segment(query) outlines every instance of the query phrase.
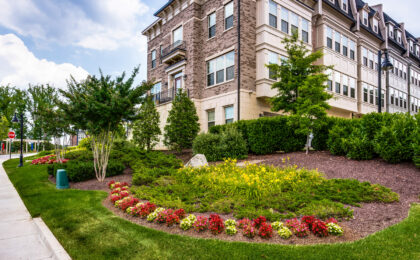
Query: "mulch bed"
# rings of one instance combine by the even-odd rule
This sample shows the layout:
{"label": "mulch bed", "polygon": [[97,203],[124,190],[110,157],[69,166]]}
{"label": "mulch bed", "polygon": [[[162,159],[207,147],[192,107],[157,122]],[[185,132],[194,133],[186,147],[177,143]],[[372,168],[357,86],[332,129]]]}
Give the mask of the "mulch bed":
{"label": "mulch bed", "polygon": [[[299,152],[284,154],[276,154],[260,156],[250,155],[246,161],[263,160],[262,163],[276,166],[295,165],[309,169],[317,169],[325,174],[326,178],[337,178],[356,179],[360,181],[367,181],[373,184],[379,184],[389,188],[400,195],[400,201],[393,203],[362,203],[360,208],[354,206],[354,219],[338,223],[344,228],[344,235],[340,237],[330,236],[326,238],[319,238],[311,234],[308,238],[301,239],[294,236],[288,240],[281,239],[278,235],[274,234],[272,239],[267,240],[257,237],[250,239],[242,235],[240,229],[236,236],[229,236],[224,233],[216,236],[207,231],[203,233],[198,233],[192,230],[184,231],[177,227],[171,227],[147,222],[146,220],[128,215],[116,208],[108,199],[104,201],[103,205],[119,216],[137,224],[170,233],[185,235],[202,238],[215,238],[230,241],[236,241],[293,244],[311,244],[343,242],[356,240],[400,222],[408,216],[409,208],[412,203],[420,203],[420,171],[411,162],[396,164],[389,164],[380,159],[365,161],[354,161],[342,156],[334,156],[327,152],[312,152],[308,156],[303,152]],[[131,183],[131,173],[129,169],[123,175],[107,178],[102,184],[95,180],[78,183],[71,183],[71,188],[87,190],[103,190],[109,192],[107,181],[112,180]],[[185,163],[192,157],[190,150],[176,155]],[[232,216],[220,215],[225,219]],[[202,213],[193,213],[198,216]],[[55,179],[50,180],[55,183]]]}

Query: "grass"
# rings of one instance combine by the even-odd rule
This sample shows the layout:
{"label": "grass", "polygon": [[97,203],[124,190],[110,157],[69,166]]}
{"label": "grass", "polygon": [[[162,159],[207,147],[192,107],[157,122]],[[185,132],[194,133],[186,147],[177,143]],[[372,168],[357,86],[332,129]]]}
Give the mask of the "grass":
{"label": "grass", "polygon": [[325,219],[330,217],[343,218],[353,218],[353,212],[347,205],[357,206],[362,202],[397,202],[400,196],[389,189],[379,185],[373,185],[368,182],[361,183],[357,180],[343,179],[327,179],[319,172],[315,170],[298,169],[293,166],[281,168],[264,165],[248,165],[244,167],[237,167],[234,161],[228,159],[225,163],[207,167],[195,168],[184,168],[177,171],[166,171],[170,176],[155,173],[156,169],[135,171],[133,183],[138,184],[138,179],[148,180],[147,185],[136,186],[131,189],[138,198],[148,200],[161,206],[171,208],[182,208],[189,212],[205,212],[232,213],[238,219],[246,217],[252,219],[262,215],[273,221],[305,215],[313,215]]}
{"label": "grass", "polygon": [[139,226],[116,216],[100,204],[107,194],[103,191],[57,190],[48,180],[45,166],[33,166],[26,163],[23,168],[17,168],[18,160],[9,160],[3,164],[10,178],[33,217],[40,215],[51,230],[73,259],[382,259],[420,259],[419,237],[420,233],[420,204],[415,204],[411,208],[409,217],[401,223],[356,242],[330,245],[296,246],[290,246],[244,243],[237,242],[233,243],[214,240],[205,240],[169,234]]}

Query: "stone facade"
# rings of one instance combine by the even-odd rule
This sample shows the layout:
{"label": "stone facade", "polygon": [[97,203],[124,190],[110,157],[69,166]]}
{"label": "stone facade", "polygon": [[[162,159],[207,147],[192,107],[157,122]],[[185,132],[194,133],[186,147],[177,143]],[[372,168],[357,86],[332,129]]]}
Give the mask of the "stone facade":
{"label": "stone facade", "polygon": [[[307,47],[311,50],[324,52],[324,57],[317,62],[334,66],[330,76],[332,88],[327,90],[335,96],[329,101],[332,107],[328,114],[343,117],[355,117],[378,110],[378,66],[377,55],[379,50],[387,50],[397,69],[383,74],[382,81],[382,89],[383,111],[417,113],[420,106],[420,42],[404,29],[404,24],[396,22],[382,11],[382,5],[371,6],[360,0],[303,0],[299,1],[285,0],[240,0],[240,90],[238,95],[238,0],[171,0],[154,14],[159,18],[142,33],[148,37],[148,58],[147,71],[148,79],[160,84],[160,93],[178,87],[186,89],[195,103],[200,120],[202,131],[208,131],[208,111],[215,111],[215,124],[225,124],[225,108],[232,105],[234,109],[234,121],[238,120],[238,103],[240,103],[240,119],[250,119],[272,114],[267,100],[277,93],[270,88],[273,82],[265,65],[272,62],[272,57],[278,54],[278,60],[287,55],[281,40],[290,35],[293,27],[298,30],[302,41],[305,28],[308,23]],[[207,71],[208,61],[234,51],[234,78],[208,87]],[[161,126],[163,130],[171,104],[170,99],[163,102],[158,102],[158,110],[161,114]],[[225,31],[225,6],[233,1],[233,26]],[[216,13],[215,36],[209,39],[209,15]],[[174,43],[174,30],[182,26],[182,48]],[[270,24],[269,15],[273,11],[277,19],[277,25]],[[156,51],[156,67],[152,69],[152,53]],[[332,46],[328,45],[328,35],[333,31]],[[398,94],[398,104],[394,103]]]}

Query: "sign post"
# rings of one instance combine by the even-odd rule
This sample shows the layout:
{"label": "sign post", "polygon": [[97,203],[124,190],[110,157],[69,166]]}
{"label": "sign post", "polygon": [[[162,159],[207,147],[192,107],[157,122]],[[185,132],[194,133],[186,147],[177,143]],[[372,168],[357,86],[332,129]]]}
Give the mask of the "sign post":
{"label": "sign post", "polygon": [[8,133],[8,137],[10,138],[9,153],[9,159],[11,159],[11,151],[13,139],[15,138],[15,132],[11,131]]}

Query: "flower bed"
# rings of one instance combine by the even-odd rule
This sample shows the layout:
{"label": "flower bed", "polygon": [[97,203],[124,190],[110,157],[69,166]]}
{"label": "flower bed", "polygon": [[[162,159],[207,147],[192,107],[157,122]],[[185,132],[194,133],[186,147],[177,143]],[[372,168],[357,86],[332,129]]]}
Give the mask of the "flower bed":
{"label": "flower bed", "polygon": [[[61,163],[56,160],[56,156],[54,155],[50,155],[46,156],[32,160],[31,164],[36,165],[48,164]],[[61,162],[62,163],[66,163],[70,160],[66,159],[62,159]]]}
{"label": "flower bed", "polygon": [[270,239],[277,234],[277,236],[283,239],[288,239],[294,235],[300,238],[306,237],[311,233],[319,237],[326,237],[330,235],[339,236],[343,235],[343,229],[338,225],[338,221],[333,218],[324,221],[313,216],[303,216],[301,219],[295,218],[287,220],[284,223],[277,221],[270,224],[265,216],[260,216],[252,220],[245,218],[240,220],[230,219],[224,220],[220,215],[215,214],[196,216],[192,214],[187,215],[184,209],[167,209],[157,206],[150,202],[139,202],[139,199],[131,194],[126,183],[112,181],[107,184],[111,190],[109,199],[115,206],[124,212],[134,217],[145,218],[149,222],[183,230],[186,231],[192,228],[198,233],[205,232],[211,232],[214,236],[224,232],[231,237],[240,234],[251,239],[258,236],[266,240]]}

